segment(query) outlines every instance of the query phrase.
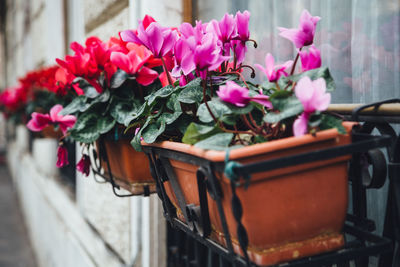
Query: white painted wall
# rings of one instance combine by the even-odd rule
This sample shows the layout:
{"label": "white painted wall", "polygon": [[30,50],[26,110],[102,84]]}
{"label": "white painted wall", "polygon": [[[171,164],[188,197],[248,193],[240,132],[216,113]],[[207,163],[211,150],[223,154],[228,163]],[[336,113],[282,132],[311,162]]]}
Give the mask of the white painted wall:
{"label": "white painted wall", "polygon": [[[160,267],[166,266],[166,222],[162,214],[162,206],[157,196],[145,197],[118,198],[113,195],[110,184],[97,184],[92,177],[84,177],[77,175],[75,198],[71,197],[71,192],[58,181],[58,171],[55,167],[57,141],[49,139],[38,139],[34,141],[32,154],[28,152],[28,131],[22,126],[16,129],[16,140],[8,143],[8,162],[21,202],[31,238],[40,266],[45,267],[67,267],[76,266],[89,267],[96,266],[100,267],[125,266]],[[17,38],[11,42],[17,44],[15,54],[8,57],[7,69],[10,74],[13,69],[18,69],[18,75],[23,75],[26,71],[44,64],[54,64],[54,57],[62,57],[65,50],[64,38],[70,41],[84,42],[85,38],[91,35],[97,35],[105,40],[123,30],[137,27],[137,20],[148,14],[154,16],[160,23],[170,26],[177,26],[182,20],[181,0],[166,1],[160,0],[147,1],[143,0],[67,0],[68,33],[64,35],[64,14],[62,0],[31,0],[28,14],[32,16],[28,32],[25,36],[22,29],[18,29]],[[12,4],[14,17],[10,15],[7,19],[11,21],[15,20],[14,26],[23,24],[25,13],[21,13],[28,2],[19,0]],[[14,82],[17,78],[14,71],[10,77]],[[9,33],[14,32],[11,26]],[[92,12],[85,12],[88,8]]]}

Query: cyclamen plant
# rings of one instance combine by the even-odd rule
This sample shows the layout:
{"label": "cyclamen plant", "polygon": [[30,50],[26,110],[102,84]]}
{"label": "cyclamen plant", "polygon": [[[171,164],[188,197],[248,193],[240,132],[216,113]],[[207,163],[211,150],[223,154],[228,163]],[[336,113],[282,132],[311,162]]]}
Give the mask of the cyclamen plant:
{"label": "cyclamen plant", "polygon": [[[90,160],[87,153],[89,146],[103,135],[108,135],[112,137],[121,135],[124,128],[134,119],[146,96],[174,80],[163,72],[163,68],[171,70],[171,61],[161,48],[155,56],[143,45],[125,42],[119,37],[113,37],[106,43],[95,37],[89,37],[86,41],[84,46],[75,42],[69,45],[74,52],[73,56],[67,55],[64,60],[57,59],[58,63],[69,76],[68,82],[73,86],[77,85],[80,90],[77,97],[67,106],[63,110],[60,114],[64,115],[71,114],[77,117],[75,125],[68,133],[69,137],[83,144],[82,157],[76,168],[87,176],[90,169]],[[146,15],[141,30],[145,31],[148,25],[156,21],[151,17]]]}
{"label": "cyclamen plant", "polygon": [[[162,59],[164,55],[173,55],[174,66],[170,75],[178,79],[175,83],[170,80],[168,85],[148,95],[129,126],[137,129],[136,134],[131,143],[135,149],[140,150],[140,142],[152,143],[156,141],[167,140],[179,141],[207,149],[222,149],[234,145],[247,145],[290,136],[297,136],[335,127],[344,134],[341,120],[324,112],[330,103],[330,93],[335,87],[333,80],[327,68],[321,68],[320,51],[314,46],[314,36],[319,18],[304,10],[300,19],[300,26],[296,29],[279,28],[281,36],[291,41],[297,49],[297,55],[295,60],[276,65],[272,54],[268,53],[265,59],[265,66],[255,65],[269,79],[260,86],[244,79],[242,72],[246,69],[251,70],[251,78],[255,76],[254,68],[243,63],[247,49],[246,42],[253,42],[256,49],[256,42],[250,39],[249,26],[250,12],[237,12],[235,16],[227,14],[219,21],[213,20],[208,23],[196,22],[195,27],[185,22],[177,28],[179,34],[154,22],[145,25],[144,21],[140,22],[138,31],[127,30],[119,33],[123,41],[144,45],[157,57]],[[302,70],[296,74],[296,67],[300,58]]]}

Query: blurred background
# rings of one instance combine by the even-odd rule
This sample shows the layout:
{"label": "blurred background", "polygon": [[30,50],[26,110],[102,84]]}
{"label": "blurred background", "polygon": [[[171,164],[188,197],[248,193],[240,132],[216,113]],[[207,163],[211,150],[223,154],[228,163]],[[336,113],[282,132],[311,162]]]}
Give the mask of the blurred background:
{"label": "blurred background", "polygon": [[[400,96],[400,0],[247,0],[201,0],[0,0],[0,90],[13,85],[30,70],[55,64],[55,58],[62,58],[71,51],[68,46],[71,41],[83,42],[87,37],[95,35],[104,40],[117,35],[119,31],[137,27],[137,20],[148,14],[165,26],[177,26],[184,21],[193,23],[197,20],[207,21],[220,18],[227,12],[234,14],[239,10],[249,10],[251,14],[250,23],[250,37],[258,42],[258,48],[248,47],[247,62],[264,64],[265,54],[270,51],[280,63],[293,58],[296,52],[289,41],[278,36],[277,27],[297,28],[302,10],[307,8],[312,15],[322,17],[318,25],[315,44],[321,50],[322,64],[329,67],[338,88],[333,94],[333,103],[366,103]],[[26,225],[26,230],[17,229],[25,245],[29,244],[26,258],[32,265],[36,261],[39,266],[174,266],[168,261],[171,253],[168,249],[169,231],[163,218],[161,205],[156,195],[147,198],[137,197],[121,199],[111,195],[109,184],[98,184],[92,178],[87,179],[74,172],[60,173],[54,166],[56,142],[30,142],[29,135],[24,127],[14,128],[0,118],[0,151],[3,155],[6,148],[9,172],[0,172],[2,181],[12,178],[13,188],[3,182],[4,192],[16,189],[18,200],[10,193],[4,200],[4,213],[0,216],[0,232],[12,231],[13,224],[3,225],[1,221],[14,212],[21,213],[13,217],[17,224]],[[373,196],[373,218],[380,218],[386,205],[384,195],[387,189],[383,188]],[[1,253],[7,253],[10,235],[0,234],[0,266],[31,266],[22,262],[2,261]],[[20,249],[24,244],[18,243],[13,251]],[[257,73],[257,81],[263,79],[261,73]],[[378,233],[384,227],[378,223]],[[29,246],[33,248],[33,253],[29,252]]]}

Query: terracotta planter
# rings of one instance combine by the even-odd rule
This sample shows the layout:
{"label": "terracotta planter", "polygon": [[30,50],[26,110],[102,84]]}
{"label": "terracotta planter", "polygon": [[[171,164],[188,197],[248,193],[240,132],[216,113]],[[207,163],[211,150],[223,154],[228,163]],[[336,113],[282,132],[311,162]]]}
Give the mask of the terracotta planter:
{"label": "terracotta planter", "polygon": [[[242,222],[247,232],[249,241],[248,252],[250,259],[258,265],[265,266],[337,249],[344,245],[344,240],[341,230],[346,216],[348,197],[348,164],[351,155],[253,174],[249,188],[245,190],[243,185],[237,187],[236,192],[241,202],[243,209]],[[293,137],[231,150],[229,159],[242,163],[249,163],[267,160],[315,150],[329,148],[350,143],[351,139],[350,135],[341,135],[334,129],[318,132],[316,136],[306,135],[298,138]],[[187,204],[199,205],[199,199],[197,186],[196,173],[199,167],[191,163],[169,159]],[[204,150],[185,144],[165,141],[158,144],[141,144],[145,147],[150,146],[185,153],[217,163],[225,162],[225,151]],[[236,252],[242,254],[237,241],[237,224],[232,213],[231,204],[232,193],[230,185],[230,180],[218,171],[216,175],[221,184],[223,196],[222,202],[230,234]],[[216,203],[208,194],[208,204],[212,229],[211,238],[225,245],[225,239]],[[177,199],[168,181],[164,185],[168,196],[177,209],[177,216],[184,221]],[[346,122],[345,127],[349,132],[353,124]]]}
{"label": "terracotta planter", "polygon": [[[117,184],[134,194],[143,194],[143,186],[148,186],[150,191],[151,192],[155,192],[155,183],[150,173],[149,167],[149,162],[147,156],[142,152],[135,151],[131,145],[128,139],[121,139],[117,141],[111,140],[104,138],[104,147],[106,151],[113,177]],[[109,177],[109,169],[104,157],[101,157],[101,165],[105,172]],[[98,148],[100,143],[96,142]]]}
{"label": "terracotta planter", "polygon": [[36,132],[34,133],[34,137],[41,138],[47,138],[60,139],[63,135],[62,131],[59,128],[57,131],[55,130],[53,125],[50,125],[46,127],[40,132]]}

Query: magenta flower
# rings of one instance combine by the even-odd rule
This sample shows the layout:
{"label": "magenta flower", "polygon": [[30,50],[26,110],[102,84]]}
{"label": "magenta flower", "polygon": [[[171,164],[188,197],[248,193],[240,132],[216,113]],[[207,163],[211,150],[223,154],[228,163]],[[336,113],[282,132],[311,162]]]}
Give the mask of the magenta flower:
{"label": "magenta flower", "polygon": [[313,69],[315,69],[321,67],[321,62],[320,51],[313,45],[311,45],[308,50],[308,52],[306,51],[301,51],[299,52],[301,61],[302,70],[303,72],[306,71]]}
{"label": "magenta flower", "polygon": [[264,106],[270,109],[274,108],[273,107],[272,103],[269,101],[269,97],[265,95],[261,94],[259,94],[259,95],[251,97],[251,101],[255,102]]}
{"label": "magenta flower", "polygon": [[77,162],[76,168],[77,170],[86,176],[88,176],[90,172],[90,168],[91,164],[90,159],[88,155],[84,154],[78,163]]}
{"label": "magenta flower", "polygon": [[296,96],[302,104],[304,109],[303,113],[298,117],[294,123],[293,127],[293,131],[295,136],[299,136],[305,134],[307,131],[307,126],[310,115],[316,111],[323,111],[327,109],[331,99],[330,93],[326,93],[326,83],[324,79],[320,78],[314,81],[310,81],[312,80],[307,76],[300,79],[295,89]]}
{"label": "magenta flower", "polygon": [[[228,56],[222,56],[221,49],[218,38],[213,31],[202,35],[200,40],[197,40],[195,35],[186,38],[183,34],[183,37],[177,44],[175,48],[175,53],[177,57],[177,62],[178,66],[173,71],[175,78],[181,71],[187,74],[195,70],[198,76],[200,76],[204,80],[208,71],[212,71],[218,69],[223,62],[231,58]],[[185,30],[185,34],[189,34],[191,32],[196,32],[202,28],[197,25],[194,29],[190,29],[191,25],[186,25]],[[181,47],[184,51],[178,51]]]}
{"label": "magenta flower", "polygon": [[188,42],[193,44],[191,45],[193,46],[200,43],[201,43],[202,38],[206,31],[208,24],[209,23],[203,23],[200,21],[196,21],[196,23],[195,27],[188,23],[182,23],[179,27],[179,31],[184,39],[192,39]]}
{"label": "magenta flower", "polygon": [[176,77],[180,77],[182,73],[186,76],[187,75],[191,73],[195,68],[194,55],[189,47],[188,43],[184,40],[183,39],[179,39],[176,43],[174,49],[174,55],[175,65],[173,69],[172,70],[172,76]]}
{"label": "magenta flower", "polygon": [[169,28],[165,28],[160,25],[156,22],[151,22],[146,29],[141,21],[138,28],[136,34],[134,31],[128,30],[122,31],[120,34],[121,39],[126,42],[132,42],[143,45],[149,49],[153,53],[154,57],[159,58],[164,56],[171,51],[178,37],[176,31],[174,31]]}
{"label": "magenta flower", "polygon": [[26,125],[29,130],[36,132],[42,131],[45,128],[51,123],[50,115],[48,114],[42,114],[37,112],[33,112],[31,115],[31,119]]}
{"label": "magenta flower", "polygon": [[207,27],[207,32],[212,32],[217,36],[221,43],[223,48],[223,55],[227,57],[230,53],[231,44],[230,43],[233,38],[236,37],[236,24],[233,15],[226,13],[222,19],[219,22],[215,20],[210,21],[210,22]]}
{"label": "magenta flower", "polygon": [[303,10],[300,19],[300,24],[298,29],[289,29],[281,27],[277,28],[280,30],[280,36],[289,40],[293,42],[296,48],[302,48],[303,46],[312,45],[314,37],[317,23],[321,18],[317,16],[312,16],[307,10]]}
{"label": "magenta flower", "polygon": [[66,166],[69,164],[68,157],[68,151],[64,145],[62,144],[58,147],[57,152],[57,159],[56,166],[59,168]]}
{"label": "magenta flower", "polygon": [[240,86],[234,82],[232,81],[227,81],[225,86],[220,86],[218,91],[216,92],[220,99],[223,101],[230,103],[239,107],[243,107],[247,105],[250,102],[251,98],[249,97],[249,93],[248,89]]}
{"label": "magenta flower", "polygon": [[239,11],[236,13],[235,18],[236,26],[237,30],[237,34],[239,38],[239,40],[244,41],[244,42],[249,40],[250,35],[249,30],[249,26],[250,12],[246,10],[242,13]]}
{"label": "magenta flower", "polygon": [[239,86],[239,85],[232,81],[227,81],[225,86],[220,86],[218,91],[216,92],[220,99],[223,101],[230,103],[239,107],[243,107],[247,105],[251,101],[256,102],[269,108],[272,108],[272,104],[268,100],[268,96],[262,95],[262,94],[252,97],[249,96],[249,91],[247,88]]}
{"label": "magenta flower", "polygon": [[52,107],[49,114],[41,114],[34,111],[31,116],[31,120],[26,124],[27,128],[31,130],[36,132],[41,131],[46,127],[53,123],[58,124],[60,128],[64,135],[65,135],[68,129],[73,127],[76,121],[76,117],[72,115],[67,115],[63,116],[59,114],[63,108],[61,105],[58,104]]}
{"label": "magenta flower", "polygon": [[279,80],[279,79],[282,75],[286,76],[289,75],[285,72],[292,66],[293,62],[292,60],[288,61],[283,64],[279,65],[275,65],[275,62],[273,57],[269,52],[266,56],[265,61],[266,66],[265,68],[259,64],[255,64],[255,66],[259,69],[264,72],[270,82],[275,82]]}

